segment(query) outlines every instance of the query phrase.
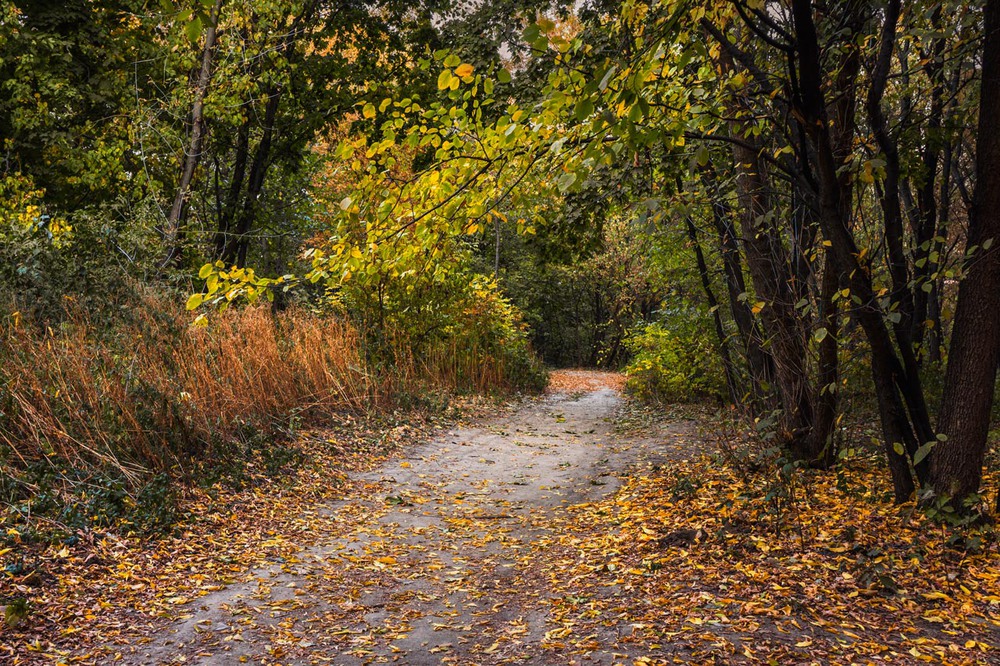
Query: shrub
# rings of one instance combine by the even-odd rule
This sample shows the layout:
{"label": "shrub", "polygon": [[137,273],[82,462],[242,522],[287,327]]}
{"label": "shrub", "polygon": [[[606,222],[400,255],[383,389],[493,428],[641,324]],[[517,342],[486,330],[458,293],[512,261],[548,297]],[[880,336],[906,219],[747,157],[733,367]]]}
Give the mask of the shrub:
{"label": "shrub", "polygon": [[697,399],[722,397],[725,389],[723,372],[706,327],[698,327],[690,313],[681,313],[675,320],[647,324],[631,335],[626,344],[633,356],[625,371],[627,376],[626,388],[640,399],[657,402],[689,402]]}

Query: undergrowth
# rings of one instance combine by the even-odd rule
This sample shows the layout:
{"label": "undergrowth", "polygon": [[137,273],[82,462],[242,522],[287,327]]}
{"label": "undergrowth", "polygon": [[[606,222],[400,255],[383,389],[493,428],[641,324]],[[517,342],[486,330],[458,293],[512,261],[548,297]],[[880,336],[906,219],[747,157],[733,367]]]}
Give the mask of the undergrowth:
{"label": "undergrowth", "polygon": [[6,506],[5,523],[47,525],[56,534],[118,526],[142,533],[163,531],[175,522],[177,492],[185,485],[225,483],[237,487],[280,476],[286,467],[303,463],[294,447],[286,445],[303,424],[344,413],[368,413],[401,407],[439,414],[449,409],[449,396],[457,391],[481,393],[539,389],[545,378],[520,336],[507,341],[490,338],[472,320],[456,334],[416,349],[404,335],[387,336],[378,350],[342,316],[323,316],[295,307],[277,313],[266,307],[233,309],[207,317],[205,326],[191,325],[192,317],[174,302],[141,290],[115,321],[67,301],[63,318],[50,326],[13,311],[0,325],[0,498]]}

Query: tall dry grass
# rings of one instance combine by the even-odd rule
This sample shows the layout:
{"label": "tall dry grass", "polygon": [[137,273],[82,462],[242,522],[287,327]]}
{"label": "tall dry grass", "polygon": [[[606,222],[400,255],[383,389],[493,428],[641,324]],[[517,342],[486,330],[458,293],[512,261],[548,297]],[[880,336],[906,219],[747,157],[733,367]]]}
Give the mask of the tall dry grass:
{"label": "tall dry grass", "polygon": [[136,486],[156,471],[182,472],[225,460],[237,432],[278,433],[293,416],[307,418],[345,411],[368,411],[433,392],[517,390],[540,387],[545,377],[520,334],[503,343],[496,342],[490,326],[473,317],[454,335],[414,348],[405,334],[380,336],[382,343],[373,346],[345,319],[294,308],[276,314],[264,306],[213,313],[204,327],[192,326],[191,315],[174,302],[142,290],[117,320],[94,322],[82,308],[69,308],[60,325],[49,327],[8,317],[0,326],[0,473],[5,466],[24,469],[40,462],[68,469],[113,468]]}
{"label": "tall dry grass", "polygon": [[212,315],[206,327],[191,327],[189,314],[162,299],[144,297],[128,321],[108,327],[93,325],[85,312],[71,311],[59,327],[39,329],[30,322],[8,322],[0,342],[0,445],[9,461],[27,465],[47,458],[73,465],[110,464],[132,478],[214,455],[216,444],[247,424],[264,430],[294,412],[305,414],[369,408],[386,399],[385,391],[366,368],[359,335],[348,323],[294,309],[275,315],[265,308],[252,308]]}

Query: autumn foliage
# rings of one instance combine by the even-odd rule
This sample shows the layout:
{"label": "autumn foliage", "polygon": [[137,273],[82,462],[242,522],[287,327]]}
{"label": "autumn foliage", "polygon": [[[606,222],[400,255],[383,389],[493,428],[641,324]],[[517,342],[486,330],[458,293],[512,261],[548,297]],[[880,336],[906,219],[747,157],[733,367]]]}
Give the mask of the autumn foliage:
{"label": "autumn foliage", "polygon": [[109,467],[135,483],[154,472],[190,472],[195,461],[220,460],[231,454],[228,442],[244,433],[281,434],[302,420],[346,411],[361,412],[394,404],[406,393],[437,390],[515,388],[520,380],[512,363],[524,355],[504,353],[503,340],[489,335],[488,308],[465,313],[461,333],[415,353],[413,341],[403,333],[389,335],[378,350],[373,350],[356,328],[340,316],[320,316],[296,307],[277,313],[264,306],[227,310],[193,325],[191,315],[162,298],[145,293],[127,320],[109,328],[96,326],[82,308],[69,307],[62,325],[44,328],[20,317],[7,320],[0,343],[0,438],[8,465],[19,469],[43,462],[58,466]]}

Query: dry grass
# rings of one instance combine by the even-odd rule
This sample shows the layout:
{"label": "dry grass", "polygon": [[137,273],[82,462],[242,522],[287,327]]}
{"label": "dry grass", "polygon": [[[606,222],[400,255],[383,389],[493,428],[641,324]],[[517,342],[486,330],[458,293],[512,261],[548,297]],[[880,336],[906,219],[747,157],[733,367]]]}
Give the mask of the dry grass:
{"label": "dry grass", "polygon": [[377,350],[366,346],[363,336],[342,317],[316,315],[296,307],[275,315],[267,306],[213,313],[204,328],[191,325],[192,316],[174,302],[142,290],[114,322],[95,323],[82,308],[70,308],[61,324],[50,328],[11,317],[0,323],[0,473],[22,477],[18,471],[47,464],[51,470],[116,470],[133,489],[138,487],[155,472],[185,475],[227,460],[240,433],[269,438],[287,429],[292,419],[316,419],[336,413],[368,411],[398,404],[423,404],[425,394],[460,390],[484,393],[522,388],[527,366],[502,346],[480,345],[474,322],[467,333],[413,350],[406,336],[390,336]]}
{"label": "dry grass", "polygon": [[132,479],[149,471],[169,469],[190,459],[213,455],[213,443],[244,425],[266,428],[291,414],[363,409],[387,398],[365,367],[358,334],[347,323],[294,310],[276,315],[261,307],[215,315],[207,327],[190,327],[190,315],[160,299],[148,298],[135,310],[133,320],[103,331],[91,324],[84,312],[72,312],[59,329],[38,330],[25,321],[7,328],[0,342],[0,441],[10,460],[26,464],[41,460],[59,460],[74,466],[92,463],[111,464]]}

